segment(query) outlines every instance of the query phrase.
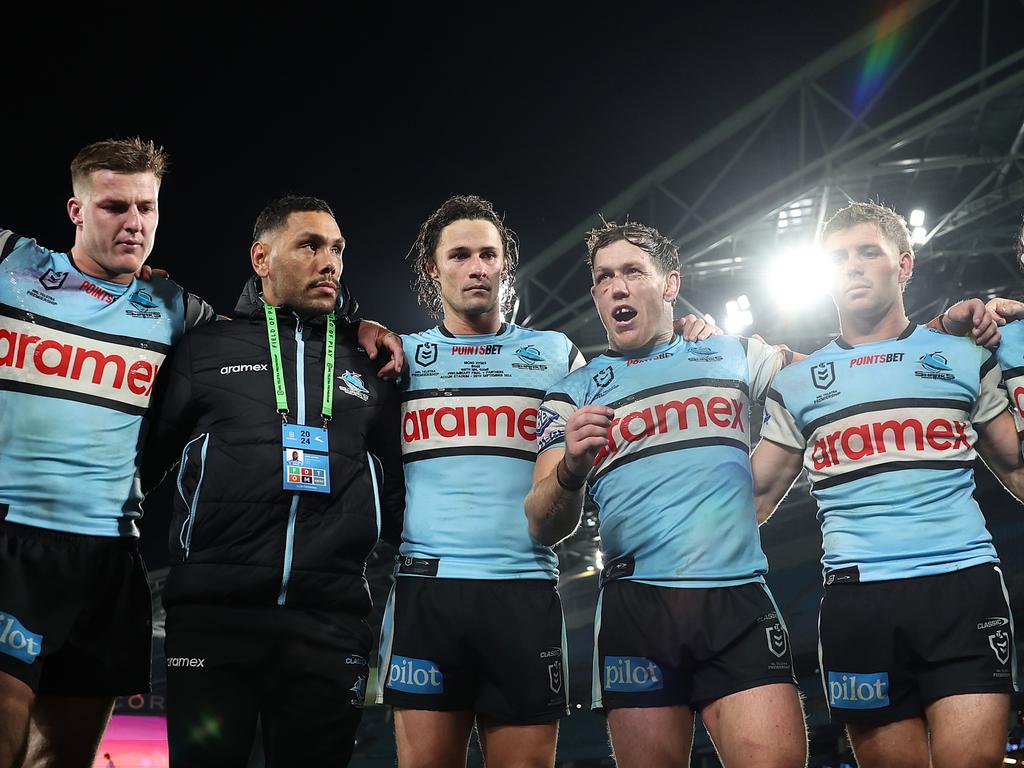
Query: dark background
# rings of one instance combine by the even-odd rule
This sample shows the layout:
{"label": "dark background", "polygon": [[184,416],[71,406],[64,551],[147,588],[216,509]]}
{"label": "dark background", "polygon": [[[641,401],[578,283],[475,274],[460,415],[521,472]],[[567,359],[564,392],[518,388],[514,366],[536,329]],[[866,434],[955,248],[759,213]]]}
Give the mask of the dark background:
{"label": "dark background", "polygon": [[[406,333],[433,322],[415,303],[405,257],[421,221],[451,194],[476,193],[492,200],[520,236],[523,262],[588,215],[598,225],[600,206],[651,168],[715,126],[794,71],[876,19],[894,3],[805,0],[774,3],[727,1],[712,3],[416,5],[352,3],[333,12],[294,4],[266,9],[184,4],[165,9],[123,7],[72,17],[54,12],[5,24],[0,45],[0,175],[0,224],[56,250],[69,249],[74,233],[64,210],[70,191],[68,165],[79,148],[98,139],[142,135],[167,147],[173,166],[160,191],[161,223],[151,264],[169,269],[173,278],[229,314],[249,269],[248,252],[253,221],[267,200],[288,192],[321,196],[333,206],[347,241],[344,276],[368,316]],[[813,731],[812,765],[849,759],[836,730],[825,725],[814,652],[814,622],[820,591],[820,537],[805,490],[762,531],[772,571],[768,579],[789,621]],[[584,711],[564,722],[559,764],[609,765],[601,720],[585,711],[596,578],[585,570],[595,546],[593,529],[584,529],[560,554],[573,665],[572,696]],[[1024,594],[1021,509],[981,469],[982,501],[1015,598]],[[366,712],[359,753],[364,764],[393,764],[393,744],[387,711],[377,707]],[[143,531],[144,552],[154,570],[166,564],[167,487],[148,502]],[[977,51],[957,44],[954,30],[941,56],[905,76],[924,80]],[[384,550],[370,564],[376,627],[387,584],[390,552]],[[763,165],[750,175],[751,190],[772,179],[772,167]],[[853,77],[835,95],[852,106],[856,84]],[[1012,40],[1021,31],[1009,25],[993,33]],[[704,739],[695,764],[711,752]]]}

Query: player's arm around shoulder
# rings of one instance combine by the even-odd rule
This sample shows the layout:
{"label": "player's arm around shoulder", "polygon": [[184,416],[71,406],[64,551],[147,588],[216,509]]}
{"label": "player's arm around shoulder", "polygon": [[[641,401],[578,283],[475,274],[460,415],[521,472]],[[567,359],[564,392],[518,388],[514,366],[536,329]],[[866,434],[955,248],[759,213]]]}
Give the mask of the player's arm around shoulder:
{"label": "player's arm around shoulder", "polygon": [[1019,500],[1024,500],[1024,467],[1016,422],[1011,414],[1004,390],[1000,389],[1001,374],[994,355],[990,350],[978,349],[982,361],[981,365],[978,396],[970,417],[978,436],[975,447],[982,460],[1009,492]]}
{"label": "player's arm around shoulder", "polygon": [[751,465],[756,515],[758,526],[762,524],[770,517],[786,495],[801,471],[804,450],[806,443],[795,417],[787,405],[783,394],[786,390],[786,382],[793,379],[794,370],[806,367],[798,364],[783,371],[777,372],[765,398],[765,412],[766,420],[761,431],[761,438],[751,456]]}

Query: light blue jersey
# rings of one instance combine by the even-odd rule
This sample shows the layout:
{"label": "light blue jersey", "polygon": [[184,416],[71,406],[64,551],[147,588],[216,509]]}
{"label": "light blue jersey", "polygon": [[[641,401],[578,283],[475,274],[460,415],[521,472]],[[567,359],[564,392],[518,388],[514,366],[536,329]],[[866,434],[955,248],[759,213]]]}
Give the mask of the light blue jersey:
{"label": "light blue jersey", "polygon": [[912,324],[897,338],[851,346],[839,339],[778,374],[768,396],[763,438],[804,452],[804,460],[822,527],[826,579],[870,581],[928,576],[998,561],[984,518],[974,498],[975,424],[985,424],[1006,409],[1005,397],[999,389],[1000,374],[994,354],[966,340]]}
{"label": "light blue jersey", "polygon": [[68,254],[51,251],[0,228],[0,446],[0,517],[10,522],[59,531],[100,536],[136,535],[142,497],[137,476],[140,431],[157,373],[168,351],[185,331],[187,314],[191,323],[211,315],[210,310],[167,279],[117,284],[86,276],[75,267]]}
{"label": "light blue jersey", "polygon": [[474,579],[557,579],[557,557],[550,547],[538,545],[530,538],[523,503],[531,487],[536,453],[536,413],[546,389],[584,362],[579,352],[562,333],[531,330],[507,323],[492,335],[454,336],[441,327],[402,337],[409,371],[403,379],[403,454],[406,482],[406,506],[399,574]]}
{"label": "light blue jersey", "polygon": [[590,493],[599,510],[601,543],[605,564],[602,580],[625,578],[668,587],[720,587],[762,581],[768,565],[761,549],[754,507],[749,452],[749,402],[763,400],[771,379],[782,364],[782,354],[757,340],[721,335],[702,342],[685,342],[680,336],[655,347],[626,355],[608,351],[548,391],[538,421],[539,450],[564,447],[566,422],[582,405],[601,404],[615,409],[607,447],[598,454],[590,480]]}

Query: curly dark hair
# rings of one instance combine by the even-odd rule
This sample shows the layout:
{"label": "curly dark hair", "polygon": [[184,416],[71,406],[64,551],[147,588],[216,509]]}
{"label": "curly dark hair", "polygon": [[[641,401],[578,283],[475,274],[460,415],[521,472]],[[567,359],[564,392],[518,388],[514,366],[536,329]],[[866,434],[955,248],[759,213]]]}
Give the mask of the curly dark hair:
{"label": "curly dark hair", "polygon": [[627,220],[621,224],[605,221],[602,226],[589,231],[586,236],[587,256],[587,265],[592,268],[594,256],[598,250],[621,240],[631,243],[647,253],[663,273],[679,270],[681,265],[678,248],[672,240],[666,237],[653,227]]}
{"label": "curly dark hair", "polygon": [[436,317],[442,316],[443,310],[439,289],[427,271],[427,266],[434,258],[442,230],[448,225],[458,220],[481,220],[489,222],[495,226],[503,245],[503,265],[500,281],[499,292],[502,314],[507,313],[511,309],[515,295],[514,279],[519,257],[519,246],[517,237],[514,231],[504,225],[503,219],[494,209],[492,203],[476,195],[457,195],[449,198],[423,222],[408,257],[413,271],[412,285],[419,303],[425,307]]}

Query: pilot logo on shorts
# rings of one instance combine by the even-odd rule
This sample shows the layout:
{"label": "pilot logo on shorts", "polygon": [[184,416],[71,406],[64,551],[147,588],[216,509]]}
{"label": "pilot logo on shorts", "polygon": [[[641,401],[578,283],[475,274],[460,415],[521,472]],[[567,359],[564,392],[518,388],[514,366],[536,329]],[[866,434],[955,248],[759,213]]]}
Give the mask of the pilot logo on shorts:
{"label": "pilot logo on shorts", "polygon": [[889,679],[887,672],[865,673],[833,672],[829,670],[827,692],[829,705],[834,708],[853,709],[875,709],[888,706],[890,702],[888,692]]}
{"label": "pilot logo on shorts", "polygon": [[826,390],[834,384],[836,379],[835,368],[833,362],[824,362],[816,365],[811,368],[812,384],[819,389]]}
{"label": "pilot logo on shorts", "polygon": [[388,677],[387,687],[403,692],[415,694],[438,694],[444,692],[443,676],[437,664],[433,661],[393,655]]}
{"label": "pilot logo on shorts", "polygon": [[664,673],[656,663],[645,657],[619,656],[606,656],[604,664],[604,690],[608,691],[629,693],[650,691],[664,689]]}
{"label": "pilot logo on shorts", "polygon": [[785,631],[782,628],[780,623],[776,623],[771,626],[765,628],[768,648],[773,655],[779,658],[783,657],[787,651],[787,640]]}
{"label": "pilot logo on shorts", "polygon": [[0,613],[0,652],[18,659],[28,664],[32,664],[41,653],[42,635],[36,634],[24,627],[17,618],[9,614]]}
{"label": "pilot logo on shorts", "polygon": [[417,364],[426,367],[433,365],[438,360],[438,348],[436,343],[421,343],[417,345],[415,356],[415,360]]}
{"label": "pilot logo on shorts", "polygon": [[1010,656],[1010,651],[1009,634],[1003,630],[999,630],[988,636],[989,644],[994,653],[997,660],[1004,665],[1008,663]]}

